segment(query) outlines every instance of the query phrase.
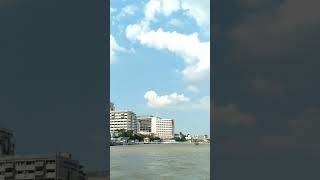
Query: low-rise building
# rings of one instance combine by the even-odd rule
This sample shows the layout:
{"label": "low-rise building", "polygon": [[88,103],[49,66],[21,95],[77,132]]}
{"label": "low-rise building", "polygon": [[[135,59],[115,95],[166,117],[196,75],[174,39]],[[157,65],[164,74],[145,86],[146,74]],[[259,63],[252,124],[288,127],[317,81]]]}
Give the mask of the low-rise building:
{"label": "low-rise building", "polygon": [[85,180],[86,176],[83,170],[83,166],[77,161],[72,159],[70,154],[66,153],[55,153],[57,154],[37,155],[24,155],[4,156],[0,158],[0,180],[38,180]]}

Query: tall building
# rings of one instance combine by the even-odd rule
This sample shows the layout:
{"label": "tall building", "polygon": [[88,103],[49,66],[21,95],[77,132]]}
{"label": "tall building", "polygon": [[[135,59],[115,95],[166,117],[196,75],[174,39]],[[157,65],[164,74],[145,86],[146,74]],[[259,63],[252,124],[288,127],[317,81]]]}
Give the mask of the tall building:
{"label": "tall building", "polygon": [[175,120],[171,119],[153,118],[152,121],[152,129],[155,134],[162,139],[170,139],[174,138],[174,121]]}
{"label": "tall building", "polygon": [[7,156],[0,158],[0,180],[4,179],[27,180],[85,180],[86,176],[83,170],[83,166],[80,165],[78,161],[72,159],[70,154],[66,153],[57,153],[55,154],[39,155]]}
{"label": "tall building", "polygon": [[13,132],[10,130],[2,128],[0,128],[0,156],[10,155],[14,155],[15,151],[15,148],[13,136]]}
{"label": "tall building", "polygon": [[146,134],[150,135],[152,134],[162,139],[169,139],[174,138],[174,120],[172,119],[164,119],[159,117],[151,116],[138,116],[137,119],[137,126],[138,132],[142,134]]}
{"label": "tall building", "polygon": [[130,130],[136,131],[137,129],[136,115],[134,112],[130,111],[110,111],[110,131],[111,133],[121,129]]}
{"label": "tall building", "polygon": [[149,133],[153,132],[151,130],[151,123],[153,116],[138,116],[136,117],[137,121],[137,131],[141,133],[146,132],[144,133]]}

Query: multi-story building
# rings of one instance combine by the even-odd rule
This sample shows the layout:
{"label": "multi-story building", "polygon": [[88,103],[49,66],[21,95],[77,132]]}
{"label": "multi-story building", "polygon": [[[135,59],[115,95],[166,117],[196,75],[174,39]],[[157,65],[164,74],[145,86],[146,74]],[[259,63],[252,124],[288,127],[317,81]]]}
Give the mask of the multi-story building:
{"label": "multi-story building", "polygon": [[110,132],[112,133],[116,131],[121,129],[130,130],[136,131],[137,129],[136,115],[134,112],[130,111],[110,111]]}
{"label": "multi-story building", "polygon": [[85,180],[86,176],[83,170],[83,166],[80,165],[78,161],[72,159],[70,154],[66,153],[55,153],[57,154],[40,155],[6,156],[0,158],[0,180],[41,180]]}
{"label": "multi-story building", "polygon": [[141,134],[150,135],[152,134],[151,126],[152,126],[151,124],[153,116],[138,116],[136,117],[137,121],[137,132]]}
{"label": "multi-story building", "polygon": [[13,132],[10,130],[2,128],[0,128],[0,156],[9,155],[14,155],[15,151],[15,148],[13,136]]}
{"label": "multi-story building", "polygon": [[156,134],[156,135],[162,139],[170,139],[174,138],[174,120],[172,119],[166,119],[158,118],[154,118],[152,122],[152,128]]}
{"label": "multi-story building", "polygon": [[172,119],[164,119],[159,117],[151,116],[138,116],[137,118],[137,122],[138,132],[142,134],[154,135],[161,138],[162,139],[170,139],[174,138],[174,120]]}

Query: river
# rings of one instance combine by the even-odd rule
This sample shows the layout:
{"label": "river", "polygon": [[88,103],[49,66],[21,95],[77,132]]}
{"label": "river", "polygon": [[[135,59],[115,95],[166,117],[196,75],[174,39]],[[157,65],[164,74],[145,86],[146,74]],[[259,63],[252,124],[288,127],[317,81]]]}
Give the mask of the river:
{"label": "river", "polygon": [[110,172],[111,180],[210,180],[210,144],[201,144],[197,146],[193,144],[141,144],[139,145],[111,146],[110,148],[111,152],[110,156],[111,158],[111,170]]}

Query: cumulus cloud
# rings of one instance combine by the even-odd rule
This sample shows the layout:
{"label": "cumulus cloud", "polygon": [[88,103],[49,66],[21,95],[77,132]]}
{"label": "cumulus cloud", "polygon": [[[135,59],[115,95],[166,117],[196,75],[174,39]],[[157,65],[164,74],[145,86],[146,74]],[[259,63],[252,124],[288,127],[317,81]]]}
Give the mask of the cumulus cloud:
{"label": "cumulus cloud", "polygon": [[196,21],[197,25],[209,31],[210,21],[210,0],[203,0],[199,1],[191,0],[181,0],[183,1],[177,0],[150,0],[146,5],[144,11],[145,9],[145,19],[149,21],[154,21],[157,13],[162,14],[166,16],[169,16],[174,12],[181,10],[185,11],[185,14],[192,18]]}
{"label": "cumulus cloud", "polygon": [[170,20],[169,23],[171,25],[177,27],[182,27],[184,25],[183,22],[175,18],[174,18]]}
{"label": "cumulus cloud", "polygon": [[121,9],[120,16],[134,15],[135,13],[138,9],[136,6],[132,5],[129,5]]}
{"label": "cumulus cloud", "polygon": [[199,99],[194,101],[190,101],[182,106],[177,107],[173,110],[182,111],[210,111],[210,96],[204,96]]}
{"label": "cumulus cloud", "polygon": [[115,38],[110,34],[110,62],[111,64],[114,63],[115,60],[116,52],[121,52],[126,51],[126,49],[118,45],[118,43],[117,43]]}
{"label": "cumulus cloud", "polygon": [[148,101],[148,105],[153,108],[163,108],[172,105],[174,105],[180,102],[185,102],[189,101],[189,98],[184,96],[183,94],[171,93],[173,94],[160,96],[154,91],[147,91],[144,96],[144,98]]}
{"label": "cumulus cloud", "polygon": [[175,32],[165,32],[160,28],[156,31],[152,30],[150,31],[144,32],[142,27],[137,24],[127,28],[126,34],[129,39],[138,40],[141,44],[151,48],[160,49],[165,49],[170,51],[182,57],[187,66],[182,72],[183,78],[188,81],[196,81],[205,79],[209,77],[210,71],[210,42],[201,42],[198,38],[198,34],[194,33],[189,35],[182,34]]}
{"label": "cumulus cloud", "polygon": [[180,1],[178,0],[162,0],[162,10],[165,16],[169,16],[171,13],[180,9]]}
{"label": "cumulus cloud", "polygon": [[183,58],[183,59],[187,66],[181,72],[183,79],[189,82],[194,82],[209,79],[210,71],[210,42],[201,42],[198,37],[197,33],[187,35],[175,32],[165,32],[160,28],[156,31],[152,30],[148,31],[143,30],[149,29],[143,25],[135,24],[127,27],[126,31],[126,35],[128,39],[134,40],[138,40],[141,44],[151,48],[168,50]]}
{"label": "cumulus cloud", "polygon": [[209,30],[210,22],[210,0],[202,0],[198,1],[192,0],[182,0],[181,3],[181,5],[182,9],[187,11],[187,15],[195,19],[195,20],[199,26],[207,29],[208,30]]}
{"label": "cumulus cloud", "polygon": [[157,12],[161,12],[161,2],[158,0],[150,0],[146,5],[144,11],[145,9],[145,19],[149,21],[153,21],[155,17],[155,15]]}
{"label": "cumulus cloud", "polygon": [[[201,25],[205,24],[205,20],[207,13],[201,12],[202,11],[201,7],[209,4],[199,3],[200,5],[196,3],[188,1],[180,3],[178,0],[150,0],[145,7],[145,18],[136,24],[131,24],[126,27],[126,37],[133,42],[137,41],[144,46],[161,50],[167,50],[181,57],[185,61],[186,66],[180,73],[185,81],[190,84],[188,89],[195,91],[197,84],[201,81],[209,80],[210,70],[210,41],[200,41],[197,33],[188,34],[183,34],[175,32],[176,31],[170,32],[165,31],[161,28],[154,30],[150,29],[150,23],[155,20],[156,13],[162,13],[168,17],[171,13],[180,9],[185,9],[189,15],[195,18],[197,17],[196,21]],[[210,11],[209,6],[204,9],[208,11],[208,16]],[[194,88],[189,88],[191,83]]]}

